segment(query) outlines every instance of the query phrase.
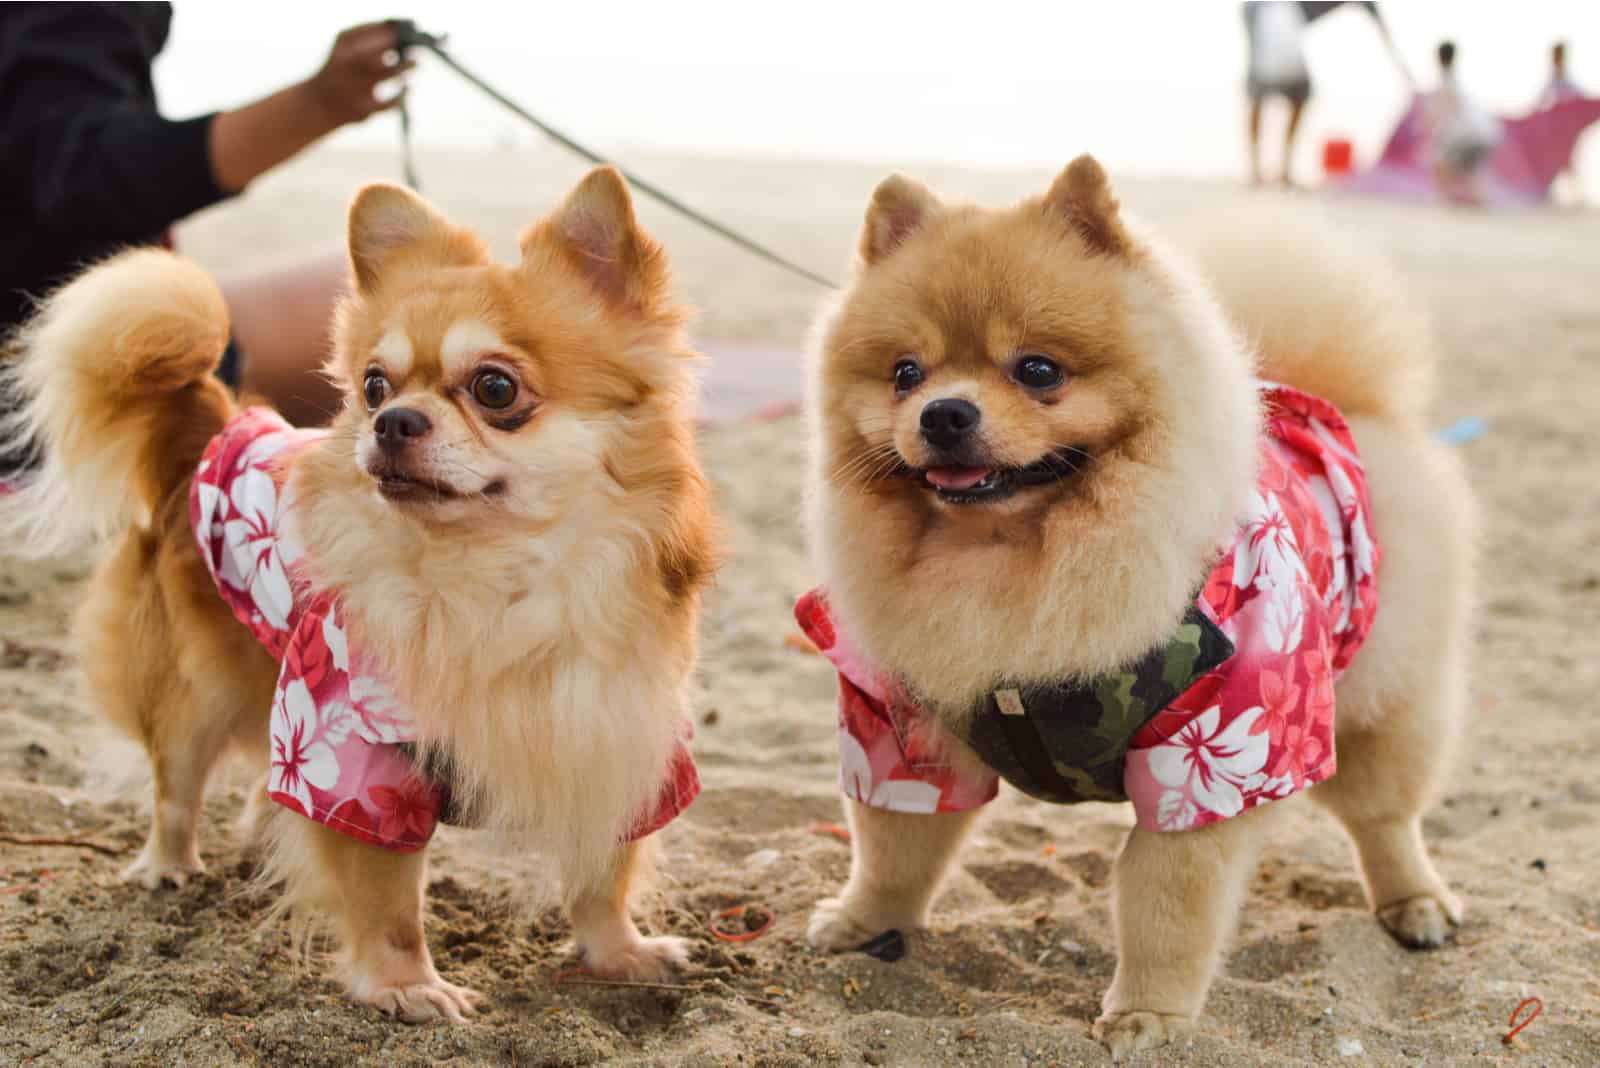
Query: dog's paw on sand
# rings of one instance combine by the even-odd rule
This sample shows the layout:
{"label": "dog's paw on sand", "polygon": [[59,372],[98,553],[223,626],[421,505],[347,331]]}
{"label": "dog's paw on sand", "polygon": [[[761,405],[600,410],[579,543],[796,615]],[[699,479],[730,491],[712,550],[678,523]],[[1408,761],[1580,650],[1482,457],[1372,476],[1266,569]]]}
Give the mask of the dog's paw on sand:
{"label": "dog's paw on sand", "polygon": [[688,963],[689,943],[685,939],[667,936],[656,936],[639,939],[623,948],[600,954],[585,954],[585,965],[589,972],[600,978],[634,981],[659,981],[670,977],[674,971]]}
{"label": "dog's paw on sand", "polygon": [[191,877],[205,873],[205,867],[197,856],[173,858],[164,856],[146,847],[133,862],[120,873],[119,879],[124,882],[137,884],[152,892],[166,885],[182,888]]}
{"label": "dog's paw on sand", "polygon": [[1119,1061],[1126,1055],[1163,1046],[1190,1032],[1194,1023],[1189,1017],[1141,1011],[1103,1014],[1093,1025],[1092,1035],[1110,1051],[1113,1061]]}
{"label": "dog's paw on sand", "polygon": [[823,899],[814,908],[808,925],[807,940],[813,948],[829,952],[851,951],[886,930],[898,926],[915,926],[915,924],[898,925],[892,922],[868,925],[859,921],[842,898]]}
{"label": "dog's paw on sand", "polygon": [[436,976],[430,980],[404,985],[390,985],[352,992],[355,998],[405,1022],[416,1024],[440,1020],[462,1024],[466,1017],[475,1014],[483,996],[476,991],[449,983]]}
{"label": "dog's paw on sand", "polygon": [[1407,947],[1421,949],[1438,947],[1448,940],[1454,928],[1460,924],[1464,915],[1464,909],[1458,897],[1447,890],[1435,895],[1421,895],[1385,907],[1377,911],[1378,919],[1396,939]]}

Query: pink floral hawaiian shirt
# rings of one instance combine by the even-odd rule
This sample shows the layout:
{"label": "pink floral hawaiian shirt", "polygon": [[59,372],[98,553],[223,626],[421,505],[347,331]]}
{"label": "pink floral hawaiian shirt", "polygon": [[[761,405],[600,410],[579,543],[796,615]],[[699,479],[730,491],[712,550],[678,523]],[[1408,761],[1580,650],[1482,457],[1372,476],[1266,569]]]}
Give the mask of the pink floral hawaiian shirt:
{"label": "pink floral hawaiian shirt", "polygon": [[[284,482],[295,458],[326,432],[293,428],[268,408],[249,408],[237,415],[208,445],[191,486],[190,518],[200,550],[220,593],[241,622],[282,665],[272,705],[269,795],[281,805],[371,844],[400,851],[415,851],[427,842],[449,802],[448,786],[421,775],[407,747],[416,737],[415,725],[373,664],[349,644],[336,597],[308,587],[297,566],[306,554],[285,522]],[[701,786],[687,744],[679,742],[654,809],[630,831],[630,840],[645,837],[666,825],[695,799]]]}
{"label": "pink floral hawaiian shirt", "polygon": [[[1123,761],[1123,793],[1133,801],[1138,825],[1149,830],[1177,831],[1214,823],[1322,781],[1334,773],[1334,683],[1364,640],[1376,612],[1379,549],[1370,534],[1365,476],[1347,425],[1333,405],[1283,386],[1264,385],[1267,416],[1257,483],[1225,554],[1208,576],[1195,604],[1234,645],[1233,655],[1200,677],[1133,735]],[[839,672],[841,788],[848,797],[875,807],[908,812],[953,812],[976,808],[997,796],[997,775],[963,775],[918,743],[911,725],[925,713],[908,695],[904,686],[871,663],[835,625],[824,593],[812,590],[795,607],[801,628]]]}

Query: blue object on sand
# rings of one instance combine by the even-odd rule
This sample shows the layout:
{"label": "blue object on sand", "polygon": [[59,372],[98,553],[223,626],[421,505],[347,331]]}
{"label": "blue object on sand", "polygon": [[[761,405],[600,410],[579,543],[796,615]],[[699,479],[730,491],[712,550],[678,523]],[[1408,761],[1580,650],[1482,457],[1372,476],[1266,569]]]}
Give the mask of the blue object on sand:
{"label": "blue object on sand", "polygon": [[1437,432],[1438,437],[1449,445],[1463,445],[1481,436],[1488,428],[1487,421],[1479,417],[1470,416],[1459,419],[1451,425]]}

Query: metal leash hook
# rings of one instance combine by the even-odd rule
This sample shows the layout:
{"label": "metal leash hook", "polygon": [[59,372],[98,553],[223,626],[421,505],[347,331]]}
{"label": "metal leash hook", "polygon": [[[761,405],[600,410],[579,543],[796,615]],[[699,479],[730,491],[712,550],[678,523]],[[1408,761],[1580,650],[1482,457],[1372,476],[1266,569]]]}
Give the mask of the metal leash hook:
{"label": "metal leash hook", "polygon": [[[396,47],[404,57],[411,48],[425,49],[479,90],[545,135],[593,164],[614,166],[632,186],[706,229],[716,233],[761,259],[824,288],[838,289],[834,282],[791,261],[741,233],[701,212],[659,187],[581,144],[532,114],[460,64],[444,47],[447,37],[420,30],[412,19],[387,19],[396,34]],[[399,104],[406,180],[413,189],[420,189],[411,155],[410,120],[406,102]]]}

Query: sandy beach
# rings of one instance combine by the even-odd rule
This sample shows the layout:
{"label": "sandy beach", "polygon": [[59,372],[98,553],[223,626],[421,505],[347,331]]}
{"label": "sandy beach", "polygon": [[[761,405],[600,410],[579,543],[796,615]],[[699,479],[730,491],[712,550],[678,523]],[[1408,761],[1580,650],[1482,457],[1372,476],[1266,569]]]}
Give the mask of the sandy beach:
{"label": "sandy beach", "polygon": [[[66,631],[89,561],[0,565],[0,1064],[82,1065],[621,1064],[656,1065],[1099,1065],[1110,1059],[1087,1034],[1114,966],[1107,875],[1131,817],[1127,806],[1048,807],[1006,792],[990,809],[936,906],[933,930],[911,934],[903,960],[817,956],[803,942],[807,911],[845,877],[848,845],[815,826],[838,820],[833,672],[792,642],[791,603],[814,582],[799,519],[805,427],[792,417],[718,422],[702,440],[732,544],[704,617],[695,748],[706,792],[665,834],[667,859],[648,925],[694,940],[692,968],[671,988],[634,989],[551,983],[573,961],[566,926],[553,910],[527,909],[528,885],[543,878],[537,858],[495,855],[469,832],[441,831],[432,870],[428,935],[441,973],[485,993],[489,1011],[467,1026],[406,1027],[349,1002],[320,967],[299,968],[286,927],[266,926],[234,828],[245,784],[228,776],[208,800],[201,849],[210,871],[184,888],[151,894],[116,881],[143,836],[143,785],[121,783],[129,748],[110,744],[89,705]],[[1399,948],[1367,913],[1346,842],[1332,820],[1301,798],[1266,852],[1236,935],[1193,1041],[1135,1059],[1145,1065],[1600,1065],[1600,495],[1600,213],[1485,215],[1300,195],[1387,253],[1435,318],[1444,357],[1435,424],[1478,416],[1488,429],[1463,448],[1487,520],[1469,740],[1426,829],[1442,871],[1466,901],[1469,915],[1450,946],[1423,955]],[[708,407],[733,413],[747,396],[797,397],[799,349],[820,292],[646,202],[640,215],[669,248],[682,287],[701,310],[696,332],[723,361],[740,345],[767,352],[759,373],[712,367]],[[641,171],[821,273],[844,275],[868,192],[889,167],[813,161],[652,157],[636,160]],[[221,274],[340,247],[345,201],[359,182],[396,176],[391,155],[314,153],[182,229],[182,248]],[[457,220],[479,226],[504,256],[518,233],[583,171],[554,147],[497,155],[420,154],[426,192]],[[1197,213],[1244,213],[1275,195],[1179,179],[1120,182],[1125,202],[1155,223]],[[948,195],[996,202],[1044,189],[1050,174],[918,168],[917,174]],[[715,913],[742,904],[775,914],[773,929],[751,942],[721,943],[707,929]],[[1510,1046],[1500,1042],[1513,1007],[1537,995],[1545,1011]]]}

